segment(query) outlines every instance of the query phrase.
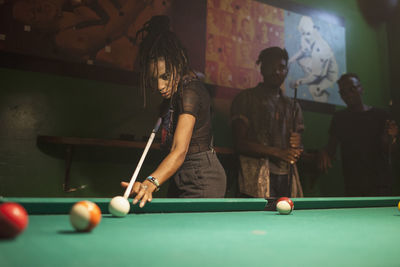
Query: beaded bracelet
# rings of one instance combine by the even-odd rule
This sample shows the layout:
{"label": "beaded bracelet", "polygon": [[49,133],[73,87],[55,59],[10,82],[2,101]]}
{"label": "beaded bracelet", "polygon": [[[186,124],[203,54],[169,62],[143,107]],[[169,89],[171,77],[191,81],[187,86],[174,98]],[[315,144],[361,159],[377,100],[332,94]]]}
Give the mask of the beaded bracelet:
{"label": "beaded bracelet", "polygon": [[155,192],[159,191],[160,187],[160,185],[158,179],[152,176],[148,176],[146,179],[148,180],[156,186],[156,188]]}

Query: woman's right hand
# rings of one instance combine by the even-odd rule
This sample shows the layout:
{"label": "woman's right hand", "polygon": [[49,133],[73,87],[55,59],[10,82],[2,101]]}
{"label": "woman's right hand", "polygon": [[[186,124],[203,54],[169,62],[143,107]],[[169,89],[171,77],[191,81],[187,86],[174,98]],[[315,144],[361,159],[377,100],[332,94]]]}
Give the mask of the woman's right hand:
{"label": "woman's right hand", "polygon": [[[135,199],[134,197],[133,202],[134,206],[139,200],[140,202],[139,206],[141,209],[145,205],[147,201],[150,202],[152,201],[152,193],[156,190],[156,186],[154,184],[147,180],[146,179],[143,183],[137,182],[135,182],[130,193],[130,196],[135,194]],[[121,186],[125,188],[127,188],[129,184],[129,183],[125,182],[121,182]]]}
{"label": "woman's right hand", "polygon": [[[129,192],[129,196],[136,195],[137,195],[140,190],[141,183],[139,182],[135,182],[130,193]],[[122,180],[121,185],[123,188],[127,188],[129,184],[129,182],[125,182],[123,181]]]}

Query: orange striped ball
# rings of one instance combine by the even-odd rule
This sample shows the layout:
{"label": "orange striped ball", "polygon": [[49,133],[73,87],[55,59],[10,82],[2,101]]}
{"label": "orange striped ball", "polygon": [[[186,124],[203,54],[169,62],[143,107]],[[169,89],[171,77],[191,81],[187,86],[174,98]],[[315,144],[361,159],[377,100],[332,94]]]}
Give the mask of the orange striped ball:
{"label": "orange striped ball", "polygon": [[97,226],[101,219],[101,211],[99,207],[94,203],[90,201],[84,200],[85,201],[80,201],[74,204],[70,212],[70,221],[73,227],[78,231],[86,232],[90,231]]}

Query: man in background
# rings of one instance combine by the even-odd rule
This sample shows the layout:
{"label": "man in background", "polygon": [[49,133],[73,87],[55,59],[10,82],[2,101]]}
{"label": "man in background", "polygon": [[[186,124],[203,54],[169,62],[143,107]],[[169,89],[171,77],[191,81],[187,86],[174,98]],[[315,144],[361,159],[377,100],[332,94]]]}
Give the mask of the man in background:
{"label": "man in background", "polygon": [[253,88],[244,90],[237,95],[233,101],[231,108],[231,114],[234,144],[240,160],[239,185],[239,190],[243,197],[253,197],[272,198],[285,196],[298,197],[304,196],[295,163],[302,152],[300,134],[304,129],[302,113],[299,105],[286,96],[281,88],[288,72],[288,54],[286,50],[278,47],[272,47],[262,50],[256,63],[261,65],[261,73],[264,81]]}
{"label": "man in background", "polygon": [[337,147],[340,146],[342,163],[342,168],[344,179],[346,196],[377,196],[390,195],[392,190],[391,153],[392,148],[397,142],[398,128],[395,122],[390,119],[390,115],[387,111],[377,108],[365,105],[362,100],[363,87],[358,76],[352,72],[341,76],[338,82],[340,96],[347,106],[347,108],[343,110],[335,112],[331,121],[328,144],[319,154],[319,167],[322,171],[326,171],[331,165],[331,161],[335,156]]}

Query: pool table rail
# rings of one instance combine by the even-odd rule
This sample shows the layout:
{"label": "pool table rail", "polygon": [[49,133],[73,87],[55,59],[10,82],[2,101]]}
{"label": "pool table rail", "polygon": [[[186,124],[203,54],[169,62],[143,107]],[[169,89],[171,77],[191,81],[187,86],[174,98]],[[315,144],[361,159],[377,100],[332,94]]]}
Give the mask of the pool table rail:
{"label": "pool table rail", "polygon": [[[260,211],[264,210],[268,202],[267,200],[259,198],[251,198],[247,199],[241,198],[223,198],[189,199],[183,198],[179,199],[171,198],[157,198],[146,204],[144,208],[139,208],[138,205],[133,205],[130,199],[131,206],[130,213],[160,213],[183,212],[217,212],[240,211]],[[0,198],[0,202],[16,202],[24,206],[29,214],[68,214],[73,204],[84,199],[80,198],[22,198],[14,197],[12,198]],[[103,214],[109,214],[108,206],[111,199],[107,198],[88,198],[87,200],[94,202],[98,205]]]}

